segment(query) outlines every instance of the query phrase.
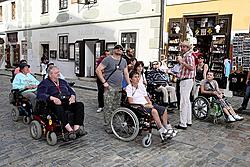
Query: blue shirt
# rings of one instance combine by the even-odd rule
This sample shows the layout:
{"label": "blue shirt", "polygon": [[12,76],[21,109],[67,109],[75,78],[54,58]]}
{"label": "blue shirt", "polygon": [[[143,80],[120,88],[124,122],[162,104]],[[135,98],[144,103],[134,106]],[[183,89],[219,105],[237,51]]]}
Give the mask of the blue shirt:
{"label": "blue shirt", "polygon": [[[18,73],[14,78],[12,85],[13,90],[14,89],[18,89],[20,90],[25,89],[25,87],[29,86],[38,85],[39,83],[39,82],[32,74],[28,73],[26,75],[22,73]],[[24,91],[24,93],[27,92],[32,92],[36,91],[37,88],[33,88],[35,89],[31,89]]]}

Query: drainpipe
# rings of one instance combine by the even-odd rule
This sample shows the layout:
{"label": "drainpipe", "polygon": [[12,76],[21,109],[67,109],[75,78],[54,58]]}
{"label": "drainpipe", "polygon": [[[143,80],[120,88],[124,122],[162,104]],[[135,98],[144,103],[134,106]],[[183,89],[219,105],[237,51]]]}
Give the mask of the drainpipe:
{"label": "drainpipe", "polygon": [[161,5],[160,3],[161,7],[161,9],[160,13],[161,11],[160,20],[160,26],[159,41],[159,46],[158,57],[158,61],[160,61],[161,55],[162,50],[163,52],[163,35],[165,20],[164,22],[165,16],[164,18],[165,12],[165,5],[166,7],[165,2],[167,0],[161,0]]}

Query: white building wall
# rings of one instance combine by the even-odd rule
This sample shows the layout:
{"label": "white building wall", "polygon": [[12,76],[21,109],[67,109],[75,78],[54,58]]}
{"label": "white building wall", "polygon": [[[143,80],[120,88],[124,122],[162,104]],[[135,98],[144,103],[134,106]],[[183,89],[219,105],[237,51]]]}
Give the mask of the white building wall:
{"label": "white building wall", "polygon": [[[159,41],[160,29],[160,9],[161,0],[128,0],[124,1],[118,0],[96,0],[99,2],[89,9],[84,5],[75,3],[71,5],[71,0],[68,1],[68,8],[64,10],[59,10],[59,2],[55,0],[49,0],[49,12],[45,14],[41,14],[42,10],[41,7],[42,5],[40,0],[16,0],[17,10],[17,19],[13,21],[9,21],[12,13],[8,12],[5,27],[9,27],[2,31],[13,32],[18,32],[18,42],[20,45],[22,40],[27,40],[28,46],[28,53],[27,57],[33,72],[39,72],[39,68],[41,53],[41,44],[45,43],[49,44],[49,50],[57,50],[57,59],[50,59],[59,66],[66,77],[72,77],[74,66],[74,61],[70,60],[59,60],[58,57],[59,48],[58,43],[58,35],[63,34],[68,34],[68,42],[73,43],[78,40],[89,39],[96,39],[105,40],[105,42],[114,42],[121,43],[121,32],[137,32],[136,55],[136,59],[145,61],[146,66],[151,61],[158,60]],[[7,1],[8,10],[11,11],[11,1]]]}

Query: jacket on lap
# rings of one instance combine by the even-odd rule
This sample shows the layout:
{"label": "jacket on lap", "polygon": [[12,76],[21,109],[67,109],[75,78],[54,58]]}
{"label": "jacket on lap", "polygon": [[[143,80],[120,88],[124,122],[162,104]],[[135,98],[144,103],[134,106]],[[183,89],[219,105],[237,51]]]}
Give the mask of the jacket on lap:
{"label": "jacket on lap", "polygon": [[159,70],[151,70],[150,72],[149,70],[147,77],[147,81],[149,84],[153,84],[159,82],[163,83],[162,84],[164,83],[168,85],[169,78],[168,77],[163,71]]}

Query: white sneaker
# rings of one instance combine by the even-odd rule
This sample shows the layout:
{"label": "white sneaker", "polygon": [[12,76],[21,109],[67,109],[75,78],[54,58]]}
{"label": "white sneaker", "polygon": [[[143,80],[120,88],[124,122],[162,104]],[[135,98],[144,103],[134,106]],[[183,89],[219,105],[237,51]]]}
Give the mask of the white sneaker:
{"label": "white sneaker", "polygon": [[99,113],[103,111],[103,108],[98,108],[96,112]]}
{"label": "white sneaker", "polygon": [[240,121],[244,119],[244,117],[240,116],[236,114],[237,115],[233,115],[233,116],[236,121]]}
{"label": "white sneaker", "polygon": [[232,115],[229,115],[227,119],[228,122],[235,122],[236,121]]}

